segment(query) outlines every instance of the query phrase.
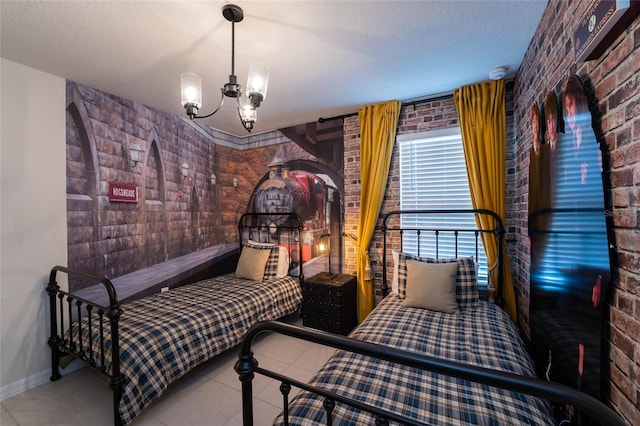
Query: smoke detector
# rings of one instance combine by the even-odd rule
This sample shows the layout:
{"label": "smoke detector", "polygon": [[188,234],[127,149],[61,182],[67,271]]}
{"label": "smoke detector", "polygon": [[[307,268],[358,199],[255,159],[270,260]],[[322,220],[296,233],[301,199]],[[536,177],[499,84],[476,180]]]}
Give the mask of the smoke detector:
{"label": "smoke detector", "polygon": [[508,67],[504,66],[500,66],[493,69],[489,74],[489,78],[492,80],[499,80],[503,78],[506,74]]}

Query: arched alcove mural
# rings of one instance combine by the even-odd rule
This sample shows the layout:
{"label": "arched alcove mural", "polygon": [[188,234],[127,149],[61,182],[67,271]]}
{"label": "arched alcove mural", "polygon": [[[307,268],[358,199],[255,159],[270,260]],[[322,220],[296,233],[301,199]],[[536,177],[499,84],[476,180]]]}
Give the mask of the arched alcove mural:
{"label": "arched alcove mural", "polygon": [[[67,226],[68,248],[68,264],[70,268],[91,273],[104,270],[104,262],[100,256],[99,237],[99,213],[100,207],[99,184],[100,180],[96,145],[87,112],[76,87],[69,87],[66,94],[67,102],[66,112],[67,134],[66,141],[67,159],[66,163],[67,175]],[[74,291],[88,285],[81,280],[76,278],[69,279],[69,285],[70,291]]]}
{"label": "arched alcove mural", "polygon": [[162,262],[167,259],[166,226],[166,207],[165,172],[157,130],[153,128],[149,136],[147,144],[149,148],[145,150],[143,171],[144,193],[144,247],[146,266],[148,266]]}
{"label": "arched alcove mural", "polygon": [[[269,165],[269,170],[256,186],[250,199],[247,212],[274,213],[273,217],[269,216],[264,220],[277,220],[277,213],[295,211],[301,218],[305,227],[302,233],[302,261],[315,264],[311,271],[323,271],[340,272],[343,268],[343,213],[342,180],[335,171],[320,163],[307,160],[295,160],[283,162],[276,160]],[[324,253],[321,248],[320,242],[329,243],[329,251]]]}
{"label": "arched alcove mural", "polygon": [[191,194],[189,198],[189,207],[191,219],[190,227],[191,251],[197,251],[199,247],[200,229],[200,204],[198,195],[195,184],[191,186]]}

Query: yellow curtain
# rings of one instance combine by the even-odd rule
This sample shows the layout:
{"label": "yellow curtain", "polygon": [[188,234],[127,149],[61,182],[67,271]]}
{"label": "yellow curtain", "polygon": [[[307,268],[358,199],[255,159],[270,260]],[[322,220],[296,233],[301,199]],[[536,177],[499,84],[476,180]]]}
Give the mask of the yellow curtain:
{"label": "yellow curtain", "polygon": [[369,261],[368,250],[375,228],[385,192],[401,106],[401,101],[389,101],[384,103],[361,108],[358,113],[360,124],[360,164],[361,186],[360,211],[357,232],[357,248],[356,269],[358,281],[357,303],[358,307],[358,321],[362,322],[368,315],[374,307],[374,295]]}
{"label": "yellow curtain", "polygon": [[[498,213],[504,224],[505,218],[505,174],[506,126],[505,97],[505,80],[493,81],[465,86],[455,90],[454,95],[462,136],[467,171],[473,207],[477,209],[488,209]],[[516,300],[505,246],[503,243],[503,297],[505,301],[505,310],[515,322],[516,320]],[[483,243],[489,263],[490,273],[494,276],[494,269],[497,262],[498,244],[494,234],[482,234]],[[492,226],[487,217],[476,219],[481,230]]]}

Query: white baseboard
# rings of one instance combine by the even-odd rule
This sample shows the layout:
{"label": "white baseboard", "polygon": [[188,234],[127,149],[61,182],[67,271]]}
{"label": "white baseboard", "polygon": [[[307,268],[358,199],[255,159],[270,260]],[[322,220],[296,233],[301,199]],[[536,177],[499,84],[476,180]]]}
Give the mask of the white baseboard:
{"label": "white baseboard", "polygon": [[[51,376],[51,371],[49,368],[48,370],[37,373],[4,386],[0,387],[0,402],[6,399],[19,394],[49,381]],[[68,374],[86,365],[85,363],[77,360],[75,360],[63,370],[61,368],[61,374]]]}

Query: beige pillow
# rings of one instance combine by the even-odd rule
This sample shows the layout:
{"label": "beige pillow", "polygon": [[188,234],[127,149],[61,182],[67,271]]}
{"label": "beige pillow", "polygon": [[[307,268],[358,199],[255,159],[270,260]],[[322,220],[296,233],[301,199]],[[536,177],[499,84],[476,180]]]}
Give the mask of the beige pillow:
{"label": "beige pillow", "polygon": [[[278,246],[279,252],[278,256],[278,260],[276,272],[276,277],[281,278],[289,275],[289,267],[290,259],[288,250],[282,246]],[[247,240],[244,244],[250,246],[254,245],[260,247],[276,247],[276,245],[271,243],[264,243],[251,240]]]}
{"label": "beige pillow", "polygon": [[456,300],[456,278],[458,267],[458,262],[435,264],[427,263],[408,259],[406,263],[407,269],[406,296],[403,302],[403,306],[420,308],[449,313],[455,313],[459,310]]}
{"label": "beige pillow", "polygon": [[264,275],[265,267],[269,257],[271,250],[266,250],[243,246],[235,273],[238,278],[244,278],[256,281],[262,281]]}

